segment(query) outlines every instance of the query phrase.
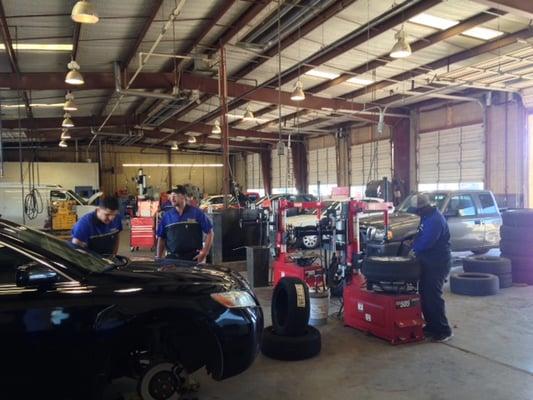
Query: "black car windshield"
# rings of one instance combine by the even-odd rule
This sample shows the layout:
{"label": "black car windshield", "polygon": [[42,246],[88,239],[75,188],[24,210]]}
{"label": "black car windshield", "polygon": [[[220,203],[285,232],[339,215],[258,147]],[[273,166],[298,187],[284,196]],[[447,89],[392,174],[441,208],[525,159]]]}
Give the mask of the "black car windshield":
{"label": "black car windshield", "polygon": [[416,209],[410,205],[412,197],[418,194],[422,194],[427,195],[429,199],[431,204],[441,210],[447,197],[447,193],[431,192],[424,192],[422,193],[415,193],[408,196],[402,203],[398,208],[397,211],[411,213],[415,213]]}
{"label": "black car windshield", "polygon": [[114,266],[113,262],[94,253],[81,248],[74,245],[70,242],[63,241],[51,235],[19,225],[0,222],[0,232],[5,235],[12,238],[35,251],[40,248],[46,252],[51,253],[80,268],[88,273],[93,272],[99,273],[104,272]]}

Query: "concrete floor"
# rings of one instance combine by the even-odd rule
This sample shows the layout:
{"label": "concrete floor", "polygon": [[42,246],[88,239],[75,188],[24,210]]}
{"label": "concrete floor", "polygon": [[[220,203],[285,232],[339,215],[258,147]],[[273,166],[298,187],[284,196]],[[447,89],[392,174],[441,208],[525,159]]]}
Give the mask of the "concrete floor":
{"label": "concrete floor", "polygon": [[[272,399],[311,400],[334,399],[455,400],[467,399],[472,400],[533,400],[533,286],[504,289],[496,296],[477,298],[451,294],[448,287],[445,294],[449,319],[454,328],[454,339],[444,344],[427,342],[395,346],[347,327],[335,315],[331,315],[327,325],[320,328],[322,335],[322,353],[314,359],[298,362],[275,361],[259,355],[252,367],[239,376],[220,382],[215,382],[202,370],[193,375],[201,384],[198,398],[204,400],[227,399]],[[270,304],[271,288],[262,288],[257,290],[266,318],[266,325],[270,324]],[[128,255],[127,239],[121,243],[122,254]],[[152,256],[147,252],[132,253],[135,258]],[[243,269],[242,263],[231,266],[239,270]],[[339,306],[333,302],[332,312]]]}

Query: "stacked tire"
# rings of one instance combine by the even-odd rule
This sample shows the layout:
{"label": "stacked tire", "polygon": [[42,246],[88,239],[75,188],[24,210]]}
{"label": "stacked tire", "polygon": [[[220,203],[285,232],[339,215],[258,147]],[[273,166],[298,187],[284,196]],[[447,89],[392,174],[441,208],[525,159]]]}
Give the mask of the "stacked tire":
{"label": "stacked tire", "polygon": [[321,335],[317,329],[309,325],[310,307],[309,289],[306,283],[299,279],[290,277],[285,277],[280,280],[274,289],[271,309],[272,325],[264,329],[261,350],[264,355],[270,358],[278,360],[291,361],[303,360],[316,356],[321,351]]}
{"label": "stacked tire", "polygon": [[512,286],[512,271],[511,260],[507,258],[481,255],[482,256],[473,256],[463,259],[463,269],[465,273],[489,274],[497,276],[499,281],[499,289],[507,288]]}
{"label": "stacked tire", "polygon": [[512,278],[514,283],[533,284],[533,209],[508,210],[502,214],[503,224],[500,229],[501,240],[500,245],[502,256],[510,259],[512,266]]}

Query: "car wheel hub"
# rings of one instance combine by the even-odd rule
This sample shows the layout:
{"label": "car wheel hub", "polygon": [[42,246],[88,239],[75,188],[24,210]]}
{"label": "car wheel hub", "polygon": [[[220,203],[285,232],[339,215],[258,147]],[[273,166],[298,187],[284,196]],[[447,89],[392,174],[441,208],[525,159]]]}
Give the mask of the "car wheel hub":
{"label": "car wheel hub", "polygon": [[318,241],[318,237],[316,235],[312,235],[310,236],[304,236],[302,239],[302,241],[305,247],[308,248],[313,248],[317,246]]}
{"label": "car wheel hub", "polygon": [[177,365],[167,362],[154,363],[144,374],[139,381],[139,394],[143,400],[178,400],[183,392],[185,380],[184,371],[181,365]]}

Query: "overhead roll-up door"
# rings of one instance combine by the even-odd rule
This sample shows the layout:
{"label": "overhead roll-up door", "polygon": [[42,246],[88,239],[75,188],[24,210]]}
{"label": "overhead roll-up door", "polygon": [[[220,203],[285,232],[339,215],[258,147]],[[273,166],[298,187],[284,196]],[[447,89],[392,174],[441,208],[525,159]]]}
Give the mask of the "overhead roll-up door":
{"label": "overhead roll-up door", "polygon": [[337,168],[336,151],[335,147],[327,147],[308,151],[308,169],[309,193],[316,195],[319,195],[319,182],[320,184],[320,196],[330,196],[332,188],[337,186]]}
{"label": "overhead roll-up door", "polygon": [[363,196],[368,182],[372,180],[378,180],[386,177],[391,181],[393,176],[393,169],[392,144],[390,140],[386,139],[363,144],[351,145],[351,196]]}
{"label": "overhead roll-up door", "polygon": [[281,156],[278,155],[277,149],[272,150],[271,156],[272,156],[272,194],[287,193],[296,193],[293,170],[292,155],[290,148],[285,148],[285,154]]}
{"label": "overhead roll-up door", "polygon": [[247,191],[252,192],[256,192],[263,196],[264,192],[263,178],[260,155],[256,153],[252,154],[248,154],[246,157],[246,175]]}
{"label": "overhead roll-up door", "polygon": [[484,188],[485,166],[485,137],[483,124],[476,124],[456,128],[420,133],[417,137],[417,177],[419,190],[460,189],[480,189]]}

